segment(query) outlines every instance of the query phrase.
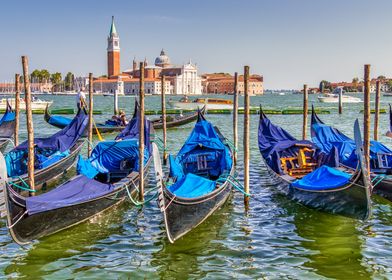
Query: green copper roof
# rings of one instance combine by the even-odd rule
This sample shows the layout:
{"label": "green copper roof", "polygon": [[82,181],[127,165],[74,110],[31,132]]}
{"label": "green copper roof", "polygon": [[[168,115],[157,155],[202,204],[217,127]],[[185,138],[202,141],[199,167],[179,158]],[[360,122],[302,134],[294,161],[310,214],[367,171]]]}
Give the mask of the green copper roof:
{"label": "green copper roof", "polygon": [[110,31],[110,35],[115,34],[117,34],[116,28],[114,22],[114,16],[112,16],[112,21]]}

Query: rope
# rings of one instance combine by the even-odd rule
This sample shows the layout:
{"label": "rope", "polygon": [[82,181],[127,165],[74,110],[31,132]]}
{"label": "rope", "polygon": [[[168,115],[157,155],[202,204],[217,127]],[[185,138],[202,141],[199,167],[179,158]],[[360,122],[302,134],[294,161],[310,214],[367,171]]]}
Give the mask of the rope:
{"label": "rope", "polygon": [[19,184],[14,183],[11,181],[9,182],[11,185],[16,187],[17,188],[31,192],[36,192],[36,190],[31,189],[29,185],[24,181],[22,177],[18,176],[17,178],[23,183],[24,187],[17,185]]}
{"label": "rope", "polygon": [[[383,181],[385,178],[385,176],[383,175],[376,175],[378,176],[374,177],[372,181],[373,186],[373,188]],[[379,180],[375,183],[373,183],[375,181],[376,181],[377,178]]]}
{"label": "rope", "polygon": [[225,139],[225,140],[230,147],[236,152],[239,150],[237,149],[232,141],[226,138]]}
{"label": "rope", "polygon": [[[98,138],[101,141],[103,141],[103,139],[97,127],[94,119],[92,117],[92,122],[96,131]],[[87,107],[88,109],[87,104],[85,100],[81,98],[80,100],[82,104],[82,107],[83,105],[86,109]]]}
{"label": "rope", "polygon": [[16,222],[9,226],[6,227],[9,229],[10,229],[14,227],[25,215],[26,213],[27,215],[27,209],[18,219]]}
{"label": "rope", "polygon": [[36,192],[37,191],[29,188],[27,188],[23,187],[16,184],[17,183],[10,182],[8,183],[15,187],[26,191],[32,192]]}
{"label": "rope", "polygon": [[[152,201],[156,197],[158,193],[157,192],[151,197],[143,201],[138,201],[134,200],[128,188],[128,186],[125,187],[127,192],[128,196],[133,204],[138,207],[140,207]],[[144,194],[148,194],[152,191],[157,189],[157,187],[152,189],[151,189],[147,192]],[[137,191],[139,191],[138,190],[133,180],[131,180],[131,182],[134,186]]]}
{"label": "rope", "polygon": [[227,181],[231,183],[234,187],[246,196],[251,196],[251,194],[244,191],[244,188],[242,184],[234,177],[230,175],[228,175]]}
{"label": "rope", "polygon": [[176,196],[177,195],[173,195],[173,197],[166,207],[165,208],[161,210],[161,212],[165,212],[166,210],[171,204],[174,200]]}

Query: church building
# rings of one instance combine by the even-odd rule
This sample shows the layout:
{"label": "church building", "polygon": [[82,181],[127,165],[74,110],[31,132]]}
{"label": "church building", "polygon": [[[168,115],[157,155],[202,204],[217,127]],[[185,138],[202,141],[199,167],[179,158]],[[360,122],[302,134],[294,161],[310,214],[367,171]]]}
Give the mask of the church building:
{"label": "church building", "polygon": [[[197,71],[197,65],[191,62],[181,65],[173,65],[163,49],[162,48],[160,55],[156,57],[153,65],[148,65],[147,58],[144,59],[145,74],[145,94],[161,94],[161,83],[160,78],[163,74],[166,77],[164,86],[165,94],[190,95],[195,95],[202,94],[202,90],[201,79]],[[94,91],[102,93],[106,92],[122,94],[139,94],[139,80],[140,74],[139,63],[134,59],[132,63],[132,68],[121,72],[120,59],[120,42],[119,35],[115,26],[114,17],[112,19],[109,35],[107,39],[107,77],[101,77],[94,80]]]}

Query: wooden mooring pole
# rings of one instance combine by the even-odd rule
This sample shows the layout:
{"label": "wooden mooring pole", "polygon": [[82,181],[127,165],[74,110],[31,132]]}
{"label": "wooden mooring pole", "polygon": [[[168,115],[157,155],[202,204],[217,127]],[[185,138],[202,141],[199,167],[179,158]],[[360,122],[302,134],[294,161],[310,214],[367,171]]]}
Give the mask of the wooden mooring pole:
{"label": "wooden mooring pole", "polygon": [[[244,105],[244,134],[243,138],[244,154],[244,190],[246,194],[250,194],[249,183],[250,185],[249,175],[250,169],[249,171],[250,151],[249,145],[250,137],[249,133],[250,123],[250,101],[248,84],[249,80],[249,66],[244,66],[244,96],[245,100]],[[249,205],[249,196],[245,195],[244,198],[245,207],[247,208]]]}
{"label": "wooden mooring pole", "polygon": [[[29,185],[31,190],[35,190],[34,171],[34,160],[35,156],[34,149],[34,134],[33,121],[31,105],[31,93],[29,76],[28,65],[28,60],[27,56],[22,56],[23,75],[24,79],[25,98],[26,114],[27,127],[28,139],[28,165],[27,163]],[[31,192],[32,196],[35,192]]]}
{"label": "wooden mooring pole", "polygon": [[368,64],[364,65],[364,150],[366,165],[367,169],[369,173],[368,176],[370,176],[370,66],[371,65]]}
{"label": "wooden mooring pole", "polygon": [[237,163],[237,159],[238,139],[238,74],[239,73],[235,72],[234,77],[234,84],[233,103],[233,135],[234,149],[233,154],[234,152],[234,162],[235,166]]}
{"label": "wooden mooring pole", "polygon": [[162,118],[163,138],[163,164],[166,165],[167,163],[167,150],[166,152],[167,136],[166,117],[166,113],[165,94],[165,77],[163,74],[161,77],[161,104]]}
{"label": "wooden mooring pole", "polygon": [[117,115],[115,116],[119,115],[118,102],[118,92],[116,89],[114,92],[114,109],[113,107],[114,111],[114,115]]}
{"label": "wooden mooring pole", "polygon": [[144,108],[144,63],[140,61],[140,72],[139,87],[140,91],[139,92],[139,102],[140,106],[139,115],[139,199],[140,201],[144,201]]}
{"label": "wooden mooring pole", "polygon": [[380,105],[380,97],[381,85],[379,80],[377,80],[376,85],[376,91],[375,102],[375,106],[374,125],[374,140],[377,141],[378,141],[378,129],[379,123]]}
{"label": "wooden mooring pole", "polygon": [[88,157],[92,156],[91,155],[92,149],[92,145],[93,125],[93,74],[91,73],[89,73],[89,113],[88,132]]}
{"label": "wooden mooring pole", "polygon": [[307,127],[308,119],[307,121],[308,115],[308,86],[305,84],[304,83],[303,90],[303,120],[302,135],[302,139],[305,140],[306,140],[306,135]]}
{"label": "wooden mooring pole", "polygon": [[19,143],[19,135],[18,137],[19,129],[19,123],[20,105],[20,76],[19,74],[15,74],[15,119],[14,138],[14,143],[16,147]]}
{"label": "wooden mooring pole", "polygon": [[339,98],[338,101],[338,113],[341,114],[342,114],[343,110],[342,93],[343,90],[342,89],[339,91],[338,98]]}

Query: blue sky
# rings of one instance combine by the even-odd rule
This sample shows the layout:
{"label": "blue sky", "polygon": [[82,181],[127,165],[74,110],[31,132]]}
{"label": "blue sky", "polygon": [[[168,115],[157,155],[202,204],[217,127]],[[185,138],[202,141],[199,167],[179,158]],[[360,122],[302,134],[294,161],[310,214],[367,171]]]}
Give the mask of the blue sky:
{"label": "blue sky", "polygon": [[11,80],[15,72],[21,72],[20,55],[28,55],[30,62],[30,70],[45,68],[51,71],[65,72],[70,71],[81,75],[91,72],[97,75],[106,73],[106,41],[110,26],[111,16],[115,15],[116,25],[120,36],[122,69],[130,68],[134,56],[152,62],[163,47],[174,63],[180,64],[190,59],[198,64],[200,72],[243,72],[243,65],[250,65],[251,72],[264,75],[265,88],[300,88],[304,82],[316,86],[321,79],[333,81],[351,80],[354,76],[363,77],[363,64],[370,63],[372,76],[381,75],[392,76],[392,38],[391,34],[392,20],[390,13],[392,9],[392,0],[254,0],[234,1],[230,0],[180,1],[176,0],[154,1],[93,1],[81,0],[53,1],[45,0],[33,1],[21,0],[17,1],[2,1],[1,8],[0,81]]}

